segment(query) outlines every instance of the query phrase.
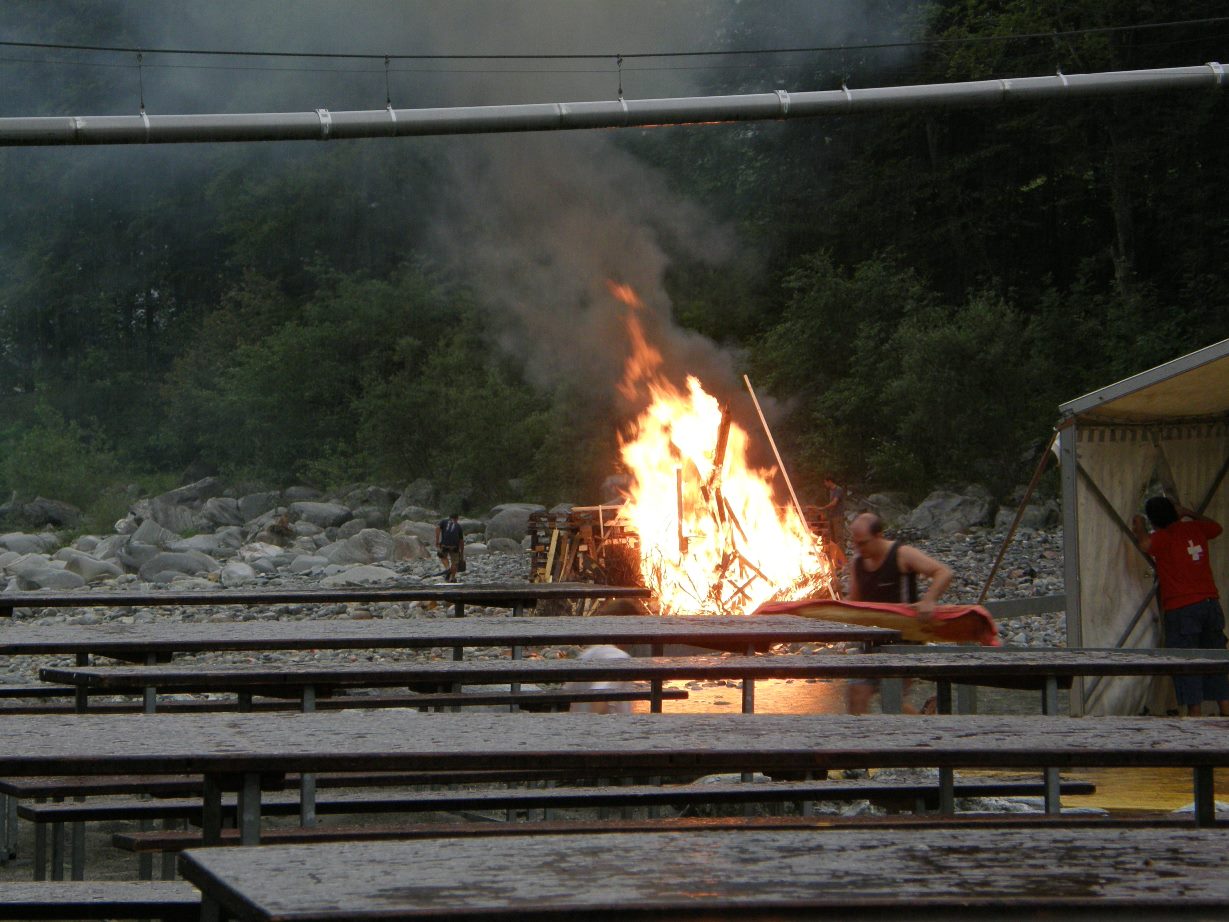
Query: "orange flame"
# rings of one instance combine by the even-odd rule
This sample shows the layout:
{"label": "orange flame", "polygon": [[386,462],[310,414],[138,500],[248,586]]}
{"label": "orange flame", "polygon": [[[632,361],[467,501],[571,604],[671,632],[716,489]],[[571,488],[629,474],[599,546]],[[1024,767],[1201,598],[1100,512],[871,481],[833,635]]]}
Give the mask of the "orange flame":
{"label": "orange flame", "polygon": [[775,469],[757,470],[748,463],[749,436],[693,376],[687,377],[685,394],[662,375],[663,357],[647,340],[638,315],[645,307],[629,286],[609,282],[611,293],[629,307],[626,323],[632,347],[619,390],[628,398],[647,398],[649,405],[620,440],[621,457],[632,481],[620,516],[640,537],[642,578],[658,599],[662,614],[746,614],[768,601],[833,595],[833,569],[818,539],[791,508],[783,512],[775,505],[771,483]]}

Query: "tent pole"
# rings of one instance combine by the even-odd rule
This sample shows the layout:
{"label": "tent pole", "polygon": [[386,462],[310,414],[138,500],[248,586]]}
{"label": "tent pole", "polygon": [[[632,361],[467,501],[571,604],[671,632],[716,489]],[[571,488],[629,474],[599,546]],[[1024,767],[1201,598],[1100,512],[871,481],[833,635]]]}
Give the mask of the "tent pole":
{"label": "tent pole", "polygon": [[1011,525],[976,602],[980,605],[985,601],[992,583],[997,573],[1006,552],[1014,537],[1026,506],[1036,488],[1048,462],[1055,441],[1059,430],[1055,427],[1039,460],[1025,494],[1018,507]]}
{"label": "tent pole", "polygon": [[[1070,424],[1059,428],[1059,449],[1063,502],[1064,544],[1064,573],[1066,600],[1067,647],[1082,647],[1081,600],[1080,571],[1079,565],[1077,445],[1078,425],[1073,418]],[[1083,678],[1078,676],[1073,679],[1072,693],[1070,697],[1072,716],[1082,716],[1084,711]]]}

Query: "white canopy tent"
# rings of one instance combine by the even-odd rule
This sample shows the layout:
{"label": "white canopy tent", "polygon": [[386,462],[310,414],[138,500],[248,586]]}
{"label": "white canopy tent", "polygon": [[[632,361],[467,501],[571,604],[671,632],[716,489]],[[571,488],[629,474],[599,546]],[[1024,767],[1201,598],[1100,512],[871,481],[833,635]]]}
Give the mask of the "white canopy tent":
{"label": "white canopy tent", "polygon": [[[1072,647],[1145,648],[1162,646],[1162,627],[1151,564],[1135,544],[1127,530],[1132,516],[1142,511],[1143,499],[1161,486],[1170,497],[1225,524],[1229,521],[1229,490],[1222,488],[1229,468],[1229,338],[1061,405],[1059,453],[1062,472],[1068,641]],[[1075,683],[1070,704],[1073,715],[1164,713],[1174,702],[1169,679],[1120,678]],[[1211,542],[1211,560],[1218,587],[1229,590],[1229,536]]]}

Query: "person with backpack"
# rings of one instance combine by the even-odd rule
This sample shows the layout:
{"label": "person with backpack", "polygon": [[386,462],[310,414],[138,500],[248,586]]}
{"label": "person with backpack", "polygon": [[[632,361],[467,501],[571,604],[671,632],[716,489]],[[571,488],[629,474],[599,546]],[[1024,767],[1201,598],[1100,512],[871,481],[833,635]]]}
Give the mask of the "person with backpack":
{"label": "person with backpack", "polygon": [[452,513],[448,518],[440,521],[435,528],[435,540],[438,558],[445,569],[444,574],[447,582],[456,582],[460,571],[464,571],[464,534],[459,522],[459,513]]}

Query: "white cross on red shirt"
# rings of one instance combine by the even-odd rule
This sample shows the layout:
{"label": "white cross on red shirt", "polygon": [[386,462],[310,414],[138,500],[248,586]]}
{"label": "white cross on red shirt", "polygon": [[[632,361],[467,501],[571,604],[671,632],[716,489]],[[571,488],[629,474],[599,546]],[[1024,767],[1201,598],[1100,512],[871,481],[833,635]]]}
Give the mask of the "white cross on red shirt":
{"label": "white cross on red shirt", "polygon": [[1193,562],[1198,563],[1204,553],[1204,550],[1202,546],[1194,543],[1193,540],[1188,539],[1187,553],[1191,556]]}

